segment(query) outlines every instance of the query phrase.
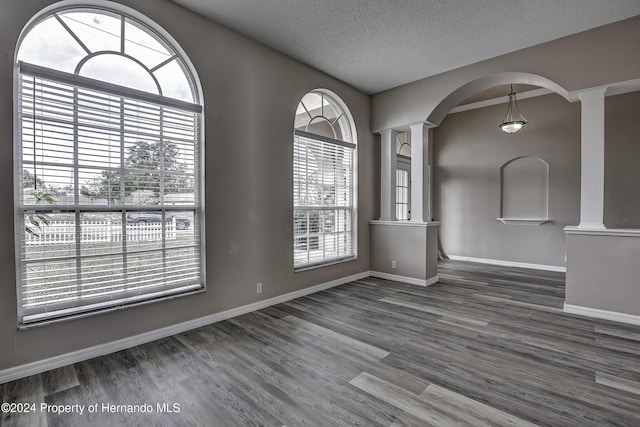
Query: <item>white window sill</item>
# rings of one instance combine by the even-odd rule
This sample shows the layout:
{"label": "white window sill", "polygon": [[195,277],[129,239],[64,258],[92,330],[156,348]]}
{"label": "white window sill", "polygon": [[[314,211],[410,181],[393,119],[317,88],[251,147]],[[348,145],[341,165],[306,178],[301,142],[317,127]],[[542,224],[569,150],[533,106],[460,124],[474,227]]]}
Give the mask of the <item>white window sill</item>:
{"label": "white window sill", "polygon": [[497,218],[495,219],[506,225],[541,225],[552,220],[548,218]]}
{"label": "white window sill", "polygon": [[339,264],[356,260],[358,259],[357,256],[350,256],[348,257],[331,260],[324,262],[305,265],[298,267],[294,267],[294,273],[301,272],[313,269]]}

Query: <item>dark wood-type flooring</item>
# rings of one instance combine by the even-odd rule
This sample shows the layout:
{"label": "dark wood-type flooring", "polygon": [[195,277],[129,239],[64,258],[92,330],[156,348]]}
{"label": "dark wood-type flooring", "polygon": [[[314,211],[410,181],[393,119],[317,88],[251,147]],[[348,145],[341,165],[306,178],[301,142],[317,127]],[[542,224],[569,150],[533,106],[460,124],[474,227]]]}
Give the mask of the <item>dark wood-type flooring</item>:
{"label": "dark wood-type flooring", "polygon": [[[564,274],[446,261],[439,264],[440,283],[427,288],[368,278],[245,315],[144,345],[1,385],[1,402],[33,402],[39,409],[31,414],[1,414],[1,426],[89,426],[118,425],[163,426],[392,426],[504,425],[601,426],[640,426],[640,327],[563,314]],[[78,405],[152,405],[152,413],[110,413],[99,409],[97,413],[59,415],[39,412],[40,403]],[[179,404],[179,412],[159,413],[157,404]]]}

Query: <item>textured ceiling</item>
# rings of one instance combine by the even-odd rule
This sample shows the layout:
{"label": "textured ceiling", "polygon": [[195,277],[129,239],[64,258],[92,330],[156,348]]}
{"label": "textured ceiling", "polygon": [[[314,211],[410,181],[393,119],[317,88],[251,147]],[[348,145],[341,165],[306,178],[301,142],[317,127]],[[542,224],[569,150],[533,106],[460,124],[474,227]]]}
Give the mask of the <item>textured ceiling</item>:
{"label": "textured ceiling", "polygon": [[334,0],[172,0],[186,7],[369,93],[374,93],[483,60],[640,14],[640,0]]}

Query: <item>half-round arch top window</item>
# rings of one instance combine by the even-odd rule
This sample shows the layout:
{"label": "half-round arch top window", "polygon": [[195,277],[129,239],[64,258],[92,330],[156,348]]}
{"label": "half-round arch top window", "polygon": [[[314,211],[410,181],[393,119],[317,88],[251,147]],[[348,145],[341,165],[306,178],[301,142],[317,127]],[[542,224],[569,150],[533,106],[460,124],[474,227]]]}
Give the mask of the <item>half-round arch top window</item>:
{"label": "half-round arch top window", "polygon": [[294,128],[300,130],[340,141],[351,143],[355,143],[353,138],[350,120],[344,110],[332,96],[322,91],[313,91],[306,94],[299,103],[296,113]]}
{"label": "half-round arch top window", "polygon": [[72,8],[51,13],[36,23],[25,36],[18,52],[18,60],[27,63],[86,77],[193,103],[198,102],[193,80],[183,60],[169,43],[147,26],[130,17],[114,12],[100,9]]}
{"label": "half-round arch top window", "polygon": [[16,195],[18,202],[16,218],[18,273],[19,321],[21,325],[58,320],[198,291],[204,288],[202,225],[202,103],[198,81],[181,49],[161,29],[131,9],[118,4],[118,11],[105,9],[110,2],[103,2],[101,8],[63,6],[44,12],[26,28],[16,51],[17,88]]}
{"label": "half-round arch top window", "polygon": [[344,105],[335,95],[323,90],[316,90],[306,94],[297,107],[294,125],[293,193],[294,199],[294,268],[300,269],[323,265],[354,258],[356,254],[356,211],[355,207],[356,195],[356,140],[353,121],[349,112]]}

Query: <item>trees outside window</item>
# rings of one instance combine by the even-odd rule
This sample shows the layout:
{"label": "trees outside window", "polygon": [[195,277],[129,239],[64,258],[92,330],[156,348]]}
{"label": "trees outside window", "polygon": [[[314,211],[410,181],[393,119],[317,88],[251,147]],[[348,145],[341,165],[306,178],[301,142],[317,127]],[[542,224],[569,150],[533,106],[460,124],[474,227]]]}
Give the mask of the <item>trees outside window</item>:
{"label": "trees outside window", "polygon": [[[124,164],[124,169],[116,168],[102,170],[99,176],[82,183],[79,193],[92,199],[106,199],[112,202],[124,202],[131,201],[136,192],[142,191],[148,194],[147,203],[159,203],[162,194],[180,194],[193,192],[193,178],[186,174],[186,165],[179,161],[179,152],[176,144],[168,143],[162,146],[158,143],[142,141],[136,141],[130,148]],[[124,182],[124,192],[121,191],[122,184],[121,175]]]}

